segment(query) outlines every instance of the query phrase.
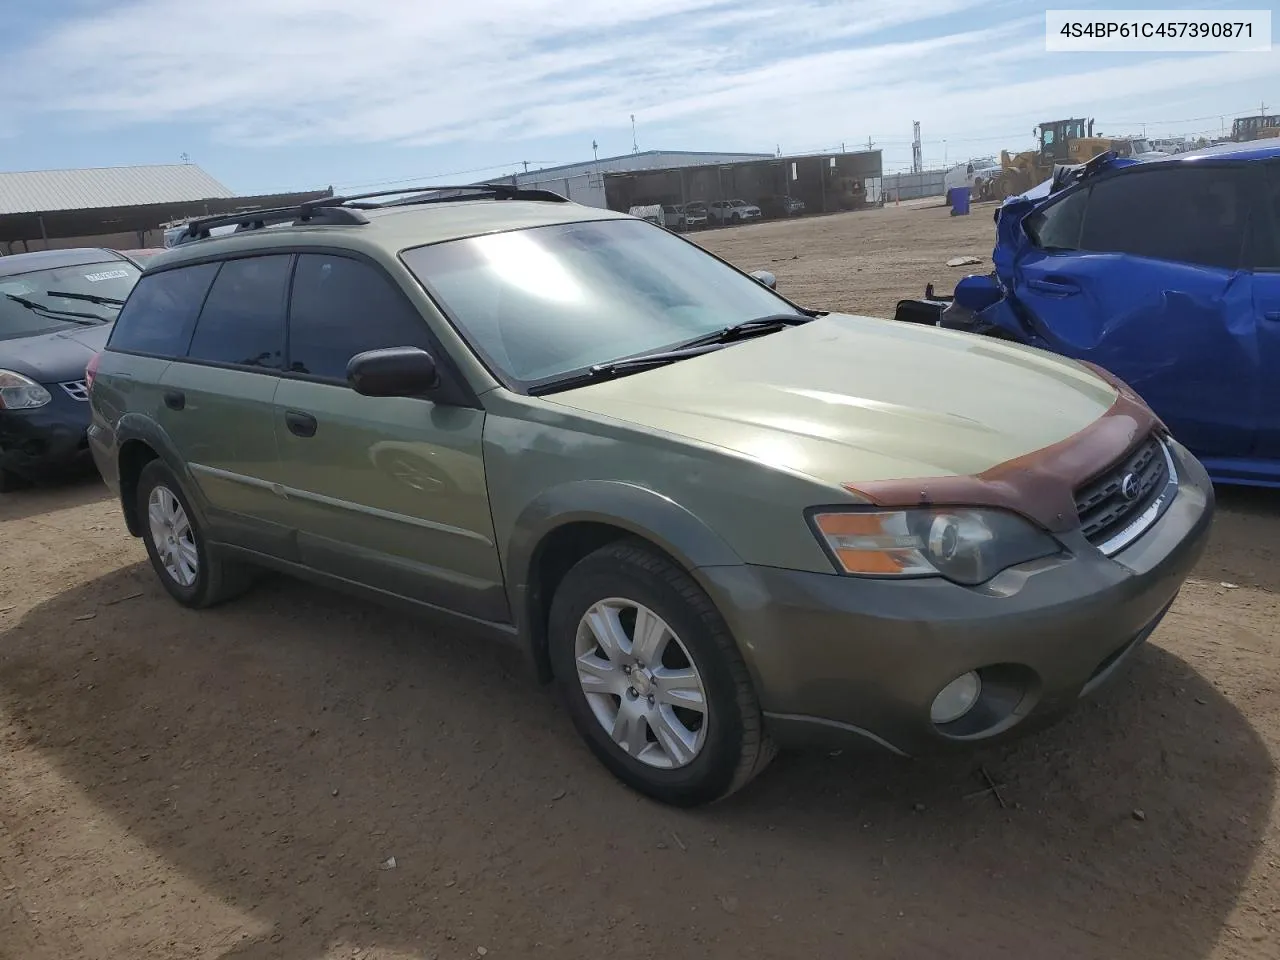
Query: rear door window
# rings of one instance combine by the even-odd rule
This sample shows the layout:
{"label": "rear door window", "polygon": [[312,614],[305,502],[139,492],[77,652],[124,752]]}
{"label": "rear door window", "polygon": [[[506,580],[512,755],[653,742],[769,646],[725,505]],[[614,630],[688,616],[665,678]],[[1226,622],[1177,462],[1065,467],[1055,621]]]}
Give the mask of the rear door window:
{"label": "rear door window", "polygon": [[1249,213],[1248,172],[1243,165],[1206,167],[1183,162],[1153,165],[1151,169],[1132,168],[1130,172],[1101,179],[1093,184],[1081,238],[1081,248],[1092,251],[1121,253],[1233,270],[1242,264]]}
{"label": "rear door window", "polygon": [[185,356],[195,322],[218,268],[218,263],[205,263],[172,269],[144,276],[139,280],[122,308],[111,334],[108,345],[111,349],[166,358],[176,358]]}
{"label": "rear door window", "polygon": [[362,261],[332,255],[304,254],[298,257],[289,312],[289,372],[345,383],[347,366],[352,357],[367,350],[404,346],[430,348],[425,321],[413,305],[381,269]]}
{"label": "rear door window", "polygon": [[292,256],[287,254],[251,257],[223,262],[199,316],[187,355],[189,359],[227,365],[280,369],[283,363],[285,302]]}

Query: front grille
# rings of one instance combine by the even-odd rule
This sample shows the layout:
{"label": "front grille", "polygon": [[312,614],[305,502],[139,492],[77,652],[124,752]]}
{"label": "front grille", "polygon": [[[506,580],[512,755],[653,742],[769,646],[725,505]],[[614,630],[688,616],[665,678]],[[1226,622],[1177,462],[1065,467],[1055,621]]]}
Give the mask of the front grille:
{"label": "front grille", "polygon": [[[1157,437],[1151,437],[1109,470],[1077,490],[1075,495],[1076,507],[1084,536],[1094,545],[1104,545],[1141,517],[1166,491],[1171,479],[1169,463],[1162,443]],[[1153,523],[1158,514],[1153,514],[1149,521]],[[1133,532],[1135,537],[1141,530]]]}
{"label": "front grille", "polygon": [[60,382],[59,386],[74,400],[85,402],[89,400],[87,386],[84,380]]}

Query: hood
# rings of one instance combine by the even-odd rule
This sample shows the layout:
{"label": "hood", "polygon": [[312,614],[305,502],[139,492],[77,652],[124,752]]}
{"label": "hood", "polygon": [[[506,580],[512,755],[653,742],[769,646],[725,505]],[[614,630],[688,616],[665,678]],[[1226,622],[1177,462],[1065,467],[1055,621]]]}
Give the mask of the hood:
{"label": "hood", "polygon": [[1102,416],[1118,398],[1115,390],[1074,361],[999,341],[912,324],[846,315],[829,315],[813,322],[649,371],[544,397],[553,403],[725,449],[830,484],[974,474],[1070,437]]}
{"label": "hood", "polygon": [[23,375],[41,383],[52,383],[84,379],[86,365],[93,355],[105,347],[113,324],[108,323],[99,326],[76,328],[30,337],[0,340],[0,367]]}

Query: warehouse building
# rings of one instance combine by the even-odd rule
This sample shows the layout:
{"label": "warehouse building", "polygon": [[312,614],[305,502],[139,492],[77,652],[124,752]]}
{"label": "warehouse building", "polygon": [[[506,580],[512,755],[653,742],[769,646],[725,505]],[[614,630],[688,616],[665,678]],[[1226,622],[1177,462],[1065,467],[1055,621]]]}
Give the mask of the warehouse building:
{"label": "warehouse building", "polygon": [[638,206],[658,205],[680,207],[693,201],[710,206],[722,201],[740,201],[759,207],[765,217],[793,215],[797,213],[826,213],[858,209],[881,202],[882,156],[879,150],[793,156],[768,155],[720,161],[694,167],[677,165],[603,174],[606,207],[623,212]]}
{"label": "warehouse building", "polygon": [[608,206],[605,188],[605,175],[668,169],[687,169],[773,158],[772,154],[652,150],[517,173],[488,181],[508,183],[527,189],[541,189],[551,191],[581,204],[603,208]]}
{"label": "warehouse building", "polygon": [[38,250],[90,246],[126,249],[163,246],[163,225],[192,218],[294,204],[307,200],[332,195],[332,191],[241,197],[193,163],[0,173],[0,255]]}

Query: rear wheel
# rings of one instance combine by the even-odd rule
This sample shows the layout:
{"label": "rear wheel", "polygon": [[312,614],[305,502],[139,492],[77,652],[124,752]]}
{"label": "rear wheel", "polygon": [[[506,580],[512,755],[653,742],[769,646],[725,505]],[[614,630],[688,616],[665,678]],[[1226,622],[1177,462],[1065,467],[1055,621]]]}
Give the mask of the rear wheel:
{"label": "rear wheel", "polygon": [[0,469],[0,493],[10,493],[30,486],[30,482],[23,477],[8,470]]}
{"label": "rear wheel", "polygon": [[550,653],[556,680],[575,726],[600,761],[624,783],[654,799],[689,807],[719,799],[742,787],[767,765],[775,752],[763,729],[761,713],[745,664],[718,611],[688,574],[669,560],[636,542],[620,542],[605,547],[580,561],[564,578],[553,600],[549,626]]}
{"label": "rear wheel", "polygon": [[143,539],[150,561],[163,586],[180,604],[195,608],[211,606],[242,593],[250,584],[250,574],[246,568],[211,555],[198,520],[172,471],[160,460],[153,460],[142,469],[137,486],[137,515],[143,519]]}

